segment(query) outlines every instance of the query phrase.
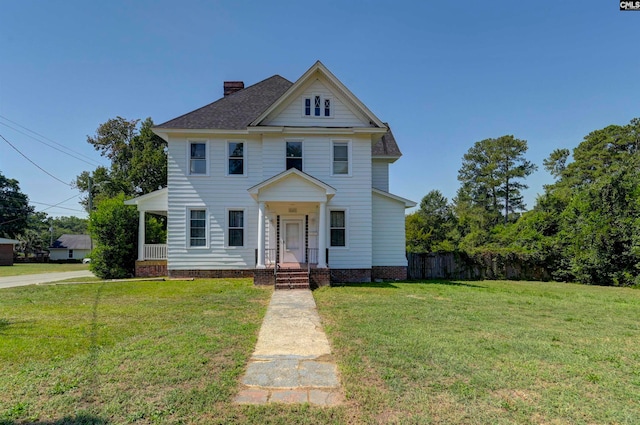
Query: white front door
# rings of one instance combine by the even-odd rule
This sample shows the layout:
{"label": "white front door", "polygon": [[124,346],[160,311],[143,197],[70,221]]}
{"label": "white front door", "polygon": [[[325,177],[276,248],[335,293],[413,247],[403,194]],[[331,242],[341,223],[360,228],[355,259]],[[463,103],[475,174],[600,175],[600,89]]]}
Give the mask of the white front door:
{"label": "white front door", "polygon": [[282,262],[285,263],[299,263],[303,262],[303,242],[302,221],[298,220],[283,220],[283,239]]}

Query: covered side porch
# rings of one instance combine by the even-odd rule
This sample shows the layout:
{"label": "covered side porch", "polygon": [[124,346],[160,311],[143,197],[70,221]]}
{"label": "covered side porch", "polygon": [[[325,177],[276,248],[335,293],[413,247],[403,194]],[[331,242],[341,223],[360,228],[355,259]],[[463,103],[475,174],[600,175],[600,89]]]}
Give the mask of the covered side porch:
{"label": "covered side porch", "polygon": [[138,250],[136,264],[136,276],[163,276],[167,275],[167,244],[146,244],[146,217],[147,213],[163,216],[167,217],[168,205],[168,189],[164,188],[135,198],[125,201],[125,205],[131,205],[136,206],[139,213],[138,246]]}

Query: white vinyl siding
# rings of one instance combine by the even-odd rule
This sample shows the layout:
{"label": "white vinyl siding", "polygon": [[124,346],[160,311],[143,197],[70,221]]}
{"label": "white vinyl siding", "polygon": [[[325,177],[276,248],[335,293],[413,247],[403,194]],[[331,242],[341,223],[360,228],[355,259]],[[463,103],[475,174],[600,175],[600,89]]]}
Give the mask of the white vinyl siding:
{"label": "white vinyl siding", "polygon": [[[189,177],[189,153],[186,146],[190,139],[170,137],[168,143],[168,220],[167,224],[168,266],[169,270],[245,269],[255,267],[255,250],[257,246],[257,202],[247,194],[247,188],[263,181],[262,148],[261,138],[257,136],[243,138],[245,178],[227,178],[228,157],[227,136],[210,137],[207,143],[209,151],[209,176]],[[187,208],[207,208],[208,244],[206,248],[193,249],[188,247],[188,222]],[[244,210],[244,247],[226,247],[227,214],[228,206]]]}
{"label": "white vinyl siding", "polygon": [[405,206],[403,202],[376,193],[372,193],[373,219],[373,235],[372,239],[373,249],[372,266],[407,266],[405,240]]}
{"label": "white vinyl siding", "polygon": [[[273,117],[268,118],[265,122],[266,125],[281,126],[317,126],[321,125],[335,127],[370,127],[369,120],[359,113],[352,109],[353,105],[348,105],[346,100],[335,94],[329,88],[324,80],[317,80],[304,89],[302,93],[280,111],[275,111]],[[320,111],[320,117],[314,116],[314,102],[315,96],[320,96],[321,100]],[[323,99],[330,99],[331,117],[324,117],[324,103]],[[305,99],[309,98],[311,102],[311,116],[305,116]]]}
{"label": "white vinyl siding", "polygon": [[372,187],[387,192],[389,191],[389,182],[388,167],[389,163],[386,161],[384,161],[373,159],[372,164]]}

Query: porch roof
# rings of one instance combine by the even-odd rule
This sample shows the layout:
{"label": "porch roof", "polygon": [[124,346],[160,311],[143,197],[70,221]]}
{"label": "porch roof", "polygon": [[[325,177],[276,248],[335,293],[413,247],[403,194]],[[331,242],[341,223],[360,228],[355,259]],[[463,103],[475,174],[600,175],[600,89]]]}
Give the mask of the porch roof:
{"label": "porch roof", "polygon": [[167,215],[168,205],[168,188],[163,188],[135,198],[124,201],[124,205],[133,205],[137,206],[137,210],[165,216]]}
{"label": "porch roof", "polygon": [[247,189],[247,190],[252,197],[258,201],[286,201],[309,202],[325,202],[331,199],[336,193],[336,189],[318,179],[295,168],[291,168]]}

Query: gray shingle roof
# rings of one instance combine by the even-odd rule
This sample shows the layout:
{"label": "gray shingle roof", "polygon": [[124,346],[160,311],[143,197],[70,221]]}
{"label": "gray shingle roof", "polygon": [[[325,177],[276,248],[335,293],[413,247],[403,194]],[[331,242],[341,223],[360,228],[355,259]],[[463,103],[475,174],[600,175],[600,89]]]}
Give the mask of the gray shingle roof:
{"label": "gray shingle roof", "polygon": [[63,234],[54,242],[51,248],[68,249],[91,249],[91,240],[89,235],[79,235]]}
{"label": "gray shingle roof", "polygon": [[158,128],[185,129],[218,129],[243,130],[282,95],[293,83],[276,74],[267,79],[227,96],[196,110],[156,126]]}
{"label": "gray shingle roof", "polygon": [[403,156],[396,142],[392,132],[390,128],[387,123],[387,126],[389,129],[387,133],[372,147],[372,156],[375,157],[377,156],[382,157],[398,157]]}
{"label": "gray shingle roof", "polygon": [[[233,130],[244,130],[267,109],[275,102],[294,84],[277,74],[269,78],[218,100],[208,105],[156,126],[156,128],[179,129],[210,129]],[[372,148],[372,156],[398,157],[402,155],[390,129]]]}

